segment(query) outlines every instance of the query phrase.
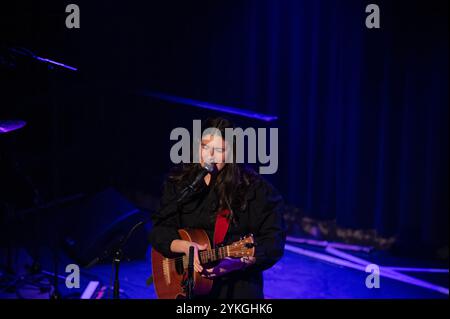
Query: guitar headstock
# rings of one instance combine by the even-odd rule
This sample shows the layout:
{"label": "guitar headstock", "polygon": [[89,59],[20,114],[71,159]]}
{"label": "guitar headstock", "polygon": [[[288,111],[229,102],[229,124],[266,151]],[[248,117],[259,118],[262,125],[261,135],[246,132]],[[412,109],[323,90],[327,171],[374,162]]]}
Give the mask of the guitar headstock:
{"label": "guitar headstock", "polygon": [[253,236],[254,235],[250,234],[233,243],[228,246],[228,250],[229,256],[235,258],[248,257],[252,257],[254,256],[256,243],[255,244]]}

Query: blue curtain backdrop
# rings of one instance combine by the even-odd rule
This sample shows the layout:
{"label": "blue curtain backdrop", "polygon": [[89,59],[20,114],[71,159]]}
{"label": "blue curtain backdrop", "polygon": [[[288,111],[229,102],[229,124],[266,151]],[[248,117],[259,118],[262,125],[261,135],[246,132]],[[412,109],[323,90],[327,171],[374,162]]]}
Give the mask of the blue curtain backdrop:
{"label": "blue curtain backdrop", "polygon": [[[181,79],[177,93],[223,104],[243,106],[259,111],[278,115],[281,119],[273,125],[280,127],[280,170],[274,181],[284,192],[287,202],[297,205],[309,216],[320,219],[335,219],[340,226],[361,229],[375,229],[383,236],[398,236],[400,244],[413,250],[442,245],[448,242],[448,12],[446,2],[406,1],[375,1],[381,9],[381,29],[367,29],[365,25],[367,1],[307,0],[254,0],[250,1],[233,1],[211,8],[205,18],[190,23],[189,33],[195,34],[194,45],[186,50],[198,61],[194,71],[184,69],[186,77]],[[193,81],[195,90],[181,84]],[[182,68],[182,61],[173,68]],[[171,86],[176,79],[170,78]]]}

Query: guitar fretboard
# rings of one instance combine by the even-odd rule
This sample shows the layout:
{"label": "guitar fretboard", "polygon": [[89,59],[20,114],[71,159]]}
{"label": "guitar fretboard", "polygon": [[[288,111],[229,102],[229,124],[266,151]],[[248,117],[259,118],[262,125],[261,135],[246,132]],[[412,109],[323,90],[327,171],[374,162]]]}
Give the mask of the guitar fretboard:
{"label": "guitar fretboard", "polygon": [[228,246],[224,246],[213,249],[202,251],[199,252],[199,256],[201,264],[204,264],[217,261],[225,258],[230,256]]}

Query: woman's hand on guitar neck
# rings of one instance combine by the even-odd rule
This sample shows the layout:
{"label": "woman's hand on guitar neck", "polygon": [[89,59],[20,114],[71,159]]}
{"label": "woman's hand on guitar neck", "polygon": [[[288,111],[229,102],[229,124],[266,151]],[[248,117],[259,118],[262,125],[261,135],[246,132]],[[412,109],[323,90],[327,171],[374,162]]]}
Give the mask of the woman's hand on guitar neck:
{"label": "woman's hand on guitar neck", "polygon": [[219,262],[216,266],[206,269],[202,272],[202,277],[213,279],[217,277],[222,276],[226,274],[234,271],[241,270],[255,263],[256,259],[257,258],[253,257],[231,258],[227,257]]}
{"label": "woman's hand on guitar neck", "polygon": [[173,240],[170,246],[171,251],[175,253],[184,253],[187,257],[189,254],[189,250],[192,245],[194,248],[194,270],[200,273],[204,270],[203,269],[199,260],[199,256],[198,252],[201,250],[205,250],[208,246],[206,244],[202,245],[196,243],[183,240],[175,239],[177,240]]}

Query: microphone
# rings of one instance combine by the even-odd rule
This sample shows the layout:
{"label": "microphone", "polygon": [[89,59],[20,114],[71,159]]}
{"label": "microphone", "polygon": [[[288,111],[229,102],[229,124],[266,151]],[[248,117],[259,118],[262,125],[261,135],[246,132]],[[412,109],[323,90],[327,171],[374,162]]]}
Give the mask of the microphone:
{"label": "microphone", "polygon": [[185,188],[183,190],[181,194],[181,195],[177,201],[179,203],[186,198],[187,195],[192,192],[201,181],[208,173],[212,173],[214,170],[214,164],[212,163],[206,163],[204,167],[203,166],[201,172],[197,175],[193,182]]}

